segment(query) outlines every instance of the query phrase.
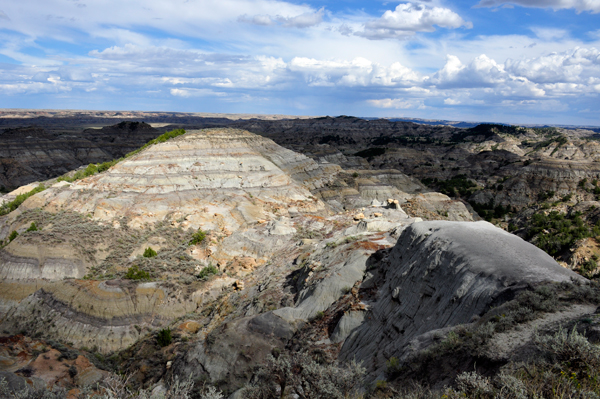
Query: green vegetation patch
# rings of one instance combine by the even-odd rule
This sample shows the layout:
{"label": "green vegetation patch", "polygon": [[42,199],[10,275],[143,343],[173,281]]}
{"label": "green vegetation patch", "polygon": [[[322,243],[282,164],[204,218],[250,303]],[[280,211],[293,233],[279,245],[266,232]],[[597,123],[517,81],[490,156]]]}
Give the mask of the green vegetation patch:
{"label": "green vegetation patch", "polygon": [[207,279],[212,275],[218,274],[219,273],[219,269],[212,265],[210,265],[205,267],[199,272],[198,277],[200,279]]}
{"label": "green vegetation patch", "polygon": [[460,132],[453,135],[451,141],[456,142],[461,142],[468,138],[479,136],[483,136],[486,140],[498,134],[508,134],[516,136],[524,132],[525,130],[524,128],[517,126],[506,125],[496,124],[481,124],[474,127],[470,128]]}
{"label": "green vegetation patch", "polygon": [[150,247],[149,247],[147,248],[146,248],[143,254],[143,257],[148,258],[156,257],[157,256],[157,252]]}
{"label": "green vegetation patch", "polygon": [[14,230],[13,230],[8,237],[9,241],[10,242],[11,242],[19,236],[18,232]]}
{"label": "green vegetation patch", "polygon": [[206,233],[203,230],[199,229],[198,230],[198,231],[194,233],[191,240],[189,241],[189,245],[196,245],[202,243],[206,237]]}
{"label": "green vegetation patch", "polygon": [[581,212],[574,212],[570,214],[564,214],[556,211],[552,211],[546,214],[542,211],[533,215],[525,234],[525,239],[532,242],[537,246],[552,256],[557,256],[574,247],[576,241],[586,238],[600,236],[600,221],[595,225],[591,226],[581,218]]}
{"label": "green vegetation patch", "polygon": [[5,215],[17,209],[25,200],[34,195],[45,190],[47,188],[43,184],[37,185],[37,187],[26,193],[17,195],[17,196],[13,201],[3,204],[0,208],[0,216]]}
{"label": "green vegetation patch", "polygon": [[73,182],[105,171],[125,159],[137,154],[146,148],[154,144],[165,142],[168,140],[186,133],[184,129],[176,129],[165,133],[155,139],[151,140],[138,149],[135,150],[118,159],[97,164],[89,164],[84,170],[79,170],[72,176],[65,175],[58,178],[57,181],[62,181]]}
{"label": "green vegetation patch", "polygon": [[150,280],[151,278],[150,273],[144,270],[140,269],[138,265],[134,265],[129,268],[127,272],[124,276],[125,279],[136,280]]}
{"label": "green vegetation patch", "polygon": [[170,328],[166,328],[160,330],[157,335],[157,343],[162,347],[164,347],[170,345],[172,341],[172,337],[171,330]]}
{"label": "green vegetation patch", "polygon": [[478,185],[464,175],[457,175],[448,180],[440,180],[436,178],[425,178],[420,181],[428,187],[432,187],[438,190],[442,193],[451,197],[467,196],[472,194],[477,188]]}

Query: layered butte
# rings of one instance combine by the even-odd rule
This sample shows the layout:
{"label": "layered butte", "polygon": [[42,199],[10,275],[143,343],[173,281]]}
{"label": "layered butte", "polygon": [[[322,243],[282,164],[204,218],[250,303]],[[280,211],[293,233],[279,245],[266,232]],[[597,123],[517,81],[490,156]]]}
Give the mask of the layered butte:
{"label": "layered butte", "polygon": [[215,129],[191,132],[183,136],[152,147],[118,164],[105,173],[82,180],[65,189],[50,190],[36,200],[28,202],[24,208],[40,207],[52,211],[68,209],[87,214],[92,214],[95,220],[109,220],[124,216],[128,218],[130,226],[137,227],[160,220],[171,214],[183,216],[190,227],[210,230],[219,229],[237,230],[240,226],[270,217],[270,208],[284,205],[292,212],[325,212],[325,205],[313,197],[309,189],[321,187],[332,179],[332,174],[340,170],[339,166],[330,164],[323,166],[302,155],[283,148],[269,140],[241,130]]}
{"label": "layered butte", "polygon": [[[0,236],[7,237],[11,231],[18,231],[20,235],[0,250],[0,314],[3,330],[37,332],[67,340],[78,345],[97,346],[104,351],[112,351],[131,345],[139,338],[143,328],[160,326],[197,309],[203,298],[215,298],[225,286],[230,288],[235,279],[226,277],[208,285],[195,277],[202,268],[211,264],[232,275],[240,271],[246,273],[288,246],[295,231],[290,216],[328,215],[328,207],[310,193],[329,183],[342,168],[332,164],[320,165],[309,158],[278,146],[271,140],[240,130],[213,129],[192,132],[150,147],[122,161],[107,171],[70,184],[59,183],[30,198],[15,211],[0,220]],[[118,280],[135,265],[150,274],[154,283],[137,284],[134,280]],[[207,233],[206,243],[196,246],[188,245],[192,233],[200,228]],[[159,252],[157,257],[149,259],[140,256],[148,246]],[[33,221],[38,226],[38,231],[26,231]],[[85,276],[106,281],[81,280]]]}

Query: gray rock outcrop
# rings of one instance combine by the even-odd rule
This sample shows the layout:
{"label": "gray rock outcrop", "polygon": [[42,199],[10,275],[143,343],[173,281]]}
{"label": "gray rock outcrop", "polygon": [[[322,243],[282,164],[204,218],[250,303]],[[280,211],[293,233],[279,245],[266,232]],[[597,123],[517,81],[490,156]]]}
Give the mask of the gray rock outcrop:
{"label": "gray rock outcrop", "polygon": [[486,222],[457,222],[433,221],[412,224],[405,229],[387,258],[377,268],[379,286],[376,301],[370,304],[371,309],[364,322],[350,334],[343,346],[340,355],[340,361],[348,361],[354,358],[364,362],[374,373],[382,373],[387,360],[392,357],[402,358],[409,352],[411,342],[421,335],[443,328],[469,322],[486,311],[493,305],[498,305],[513,298],[516,293],[530,286],[545,282],[561,282],[573,279],[586,280],[575,273],[560,266],[547,254],[525,241]]}

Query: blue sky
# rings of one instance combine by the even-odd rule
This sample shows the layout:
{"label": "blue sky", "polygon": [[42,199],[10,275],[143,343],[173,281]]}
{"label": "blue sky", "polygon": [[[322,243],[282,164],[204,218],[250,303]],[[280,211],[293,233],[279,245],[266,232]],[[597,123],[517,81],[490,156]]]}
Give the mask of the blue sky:
{"label": "blue sky", "polygon": [[502,0],[385,2],[369,0],[318,1],[240,0],[23,0],[0,2],[0,108],[22,108],[126,110],[279,114],[296,115],[347,115],[531,123],[600,125],[600,0]]}

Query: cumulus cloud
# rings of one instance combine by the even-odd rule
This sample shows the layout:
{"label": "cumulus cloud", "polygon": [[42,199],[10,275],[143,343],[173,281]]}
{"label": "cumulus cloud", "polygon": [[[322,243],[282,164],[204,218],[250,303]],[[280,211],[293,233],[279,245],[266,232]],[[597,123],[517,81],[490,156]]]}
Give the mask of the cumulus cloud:
{"label": "cumulus cloud", "polygon": [[505,81],[507,76],[502,65],[497,64],[495,60],[489,58],[483,54],[474,59],[469,65],[463,65],[457,56],[447,55],[447,61],[443,68],[434,74],[430,81],[439,88],[463,88],[486,87],[492,87]]}
{"label": "cumulus cloud", "polygon": [[443,68],[431,76],[427,81],[438,89],[479,89],[491,96],[510,97],[540,97],[545,95],[546,91],[541,87],[530,81],[525,77],[512,75],[505,70],[505,66],[482,54],[465,66],[457,57],[452,55],[447,56],[447,61]]}
{"label": "cumulus cloud", "polygon": [[536,83],[588,83],[591,79],[600,78],[600,51],[594,48],[587,49],[578,47],[569,51],[560,53],[554,53],[544,56],[535,58],[519,60],[508,59],[505,64],[507,71],[515,75],[525,77],[529,80]]}
{"label": "cumulus cloud", "polygon": [[257,25],[267,26],[274,25],[278,23],[285,27],[306,28],[318,25],[322,22],[325,12],[325,8],[323,7],[315,12],[307,12],[291,17],[286,17],[278,15],[274,17],[267,15],[255,15],[251,17],[247,15],[243,15],[238,18],[238,21],[242,22],[251,23]]}
{"label": "cumulus cloud", "polygon": [[508,1],[504,0],[481,0],[477,7],[494,7],[509,3],[519,5],[524,7],[541,8],[551,8],[555,10],[560,9],[574,9],[578,12],[588,11],[594,13],[600,12],[600,2],[597,0],[512,0]]}
{"label": "cumulus cloud", "polygon": [[319,60],[302,57],[296,57],[290,61],[288,68],[290,71],[298,73],[302,75],[310,86],[333,86],[337,85],[344,86],[403,86],[412,85],[422,79],[419,74],[404,66],[398,62],[394,63],[388,67],[385,67],[361,57],[356,58],[351,61],[339,61]]}
{"label": "cumulus cloud", "polygon": [[355,32],[356,35],[368,38],[374,40],[390,38],[405,38],[413,35],[417,32],[430,32],[435,31],[434,26],[449,28],[458,28],[462,26],[468,28],[472,28],[472,23],[464,21],[460,16],[449,9],[438,7],[431,7],[422,4],[408,3],[404,3],[398,5],[394,11],[389,10],[385,12],[381,18],[367,22],[364,26],[364,30],[359,32]]}

